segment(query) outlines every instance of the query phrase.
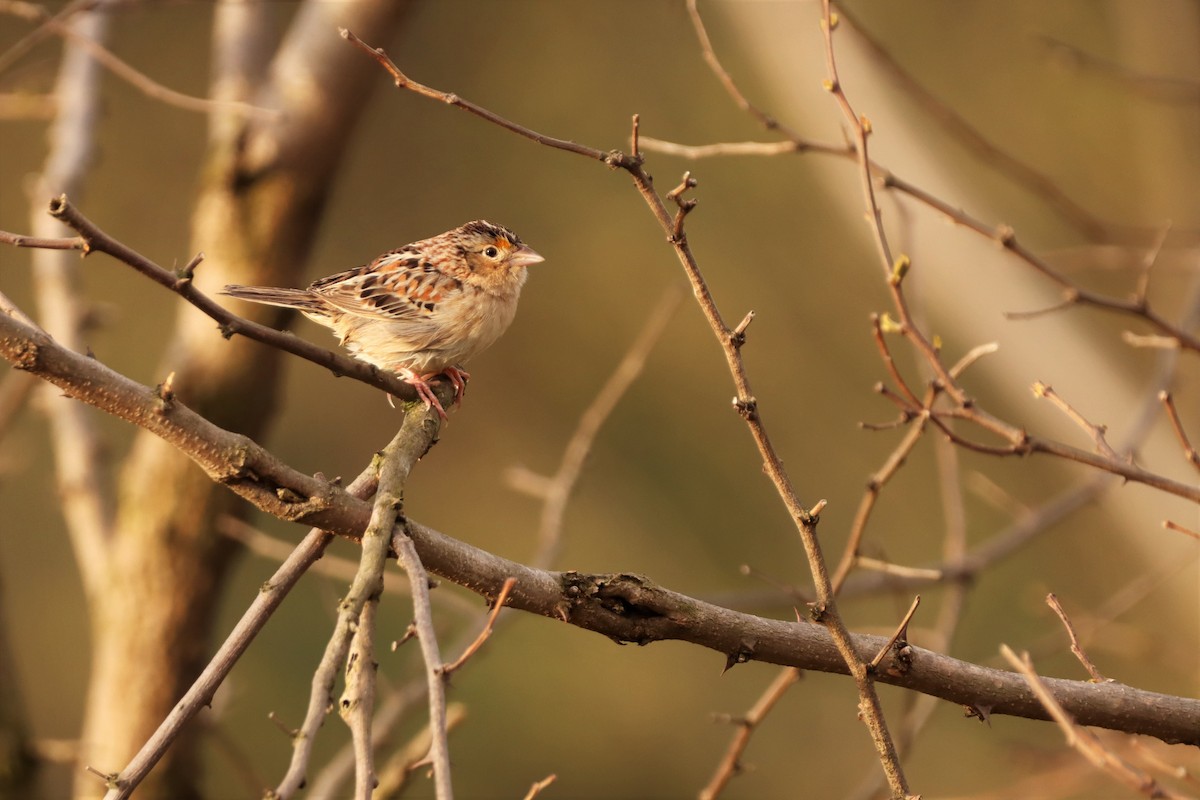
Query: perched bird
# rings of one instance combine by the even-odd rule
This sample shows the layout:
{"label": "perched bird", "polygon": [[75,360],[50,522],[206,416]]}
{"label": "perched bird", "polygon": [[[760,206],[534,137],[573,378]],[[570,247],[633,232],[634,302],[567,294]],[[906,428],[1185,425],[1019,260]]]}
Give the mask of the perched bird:
{"label": "perched bird", "polygon": [[442,373],[455,387],[455,403],[460,400],[469,376],[460,365],[492,344],[512,323],[528,266],[545,260],[510,230],[482,219],[381,255],[368,264],[317,280],[306,289],[227,285],[224,294],[248,301],[296,309],[312,320],[331,329],[353,356],[384,370],[398,373],[445,420],[446,412],[428,384],[431,379]]}

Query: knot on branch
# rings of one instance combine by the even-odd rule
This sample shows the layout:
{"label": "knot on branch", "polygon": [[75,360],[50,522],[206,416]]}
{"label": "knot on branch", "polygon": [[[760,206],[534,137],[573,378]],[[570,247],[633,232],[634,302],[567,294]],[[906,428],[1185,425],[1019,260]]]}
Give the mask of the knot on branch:
{"label": "knot on branch", "polygon": [[0,352],[4,352],[6,358],[16,370],[32,371],[36,370],[40,357],[40,347],[36,342],[26,339],[10,339],[0,341]]}
{"label": "knot on branch", "polygon": [[49,200],[48,209],[48,213],[55,218],[62,220],[64,215],[68,212],[70,205],[68,198],[66,194],[62,194]]}
{"label": "knot on branch", "polygon": [[756,650],[756,646],[755,642],[743,641],[739,643],[738,649],[733,652],[726,654],[726,662],[721,674],[723,674],[729,670],[734,666],[745,663],[753,659]]}
{"label": "knot on branch", "polygon": [[746,339],[746,331],[755,317],[755,311],[751,310],[745,316],[737,326],[728,333],[728,340],[731,346],[736,349],[740,349],[745,343]]}
{"label": "knot on branch", "polygon": [[168,375],[163,382],[156,387],[155,392],[159,401],[156,410],[160,415],[165,414],[173,408],[175,399],[175,395],[173,384],[176,372],[172,371]]}
{"label": "knot on branch", "polygon": [[186,284],[191,283],[194,277],[195,271],[199,264],[204,260],[205,256],[204,252],[199,252],[181,269],[177,271],[175,284],[172,289],[178,293]]}
{"label": "knot on branch", "polygon": [[757,401],[755,397],[742,398],[736,397],[731,401],[735,409],[742,418],[747,421],[751,421],[757,419]]}
{"label": "knot on branch", "polygon": [[685,217],[694,209],[698,202],[695,198],[684,198],[683,194],[698,185],[696,180],[692,177],[690,171],[686,171],[683,175],[680,183],[666,195],[678,207],[674,218],[672,232],[668,239],[673,244],[682,245],[686,240],[683,228]]}
{"label": "knot on branch", "polygon": [[644,624],[676,619],[673,605],[664,591],[648,579],[635,574],[623,573],[595,575],[569,571],[562,573],[563,595],[569,607],[565,609],[564,622],[574,614],[599,610],[633,624],[620,626],[617,631],[607,633],[616,642],[643,645],[663,639],[663,634]]}
{"label": "knot on branch", "polygon": [[603,160],[606,165],[613,169],[635,169],[639,167],[641,163],[641,157],[631,157],[619,150],[614,149],[605,153]]}

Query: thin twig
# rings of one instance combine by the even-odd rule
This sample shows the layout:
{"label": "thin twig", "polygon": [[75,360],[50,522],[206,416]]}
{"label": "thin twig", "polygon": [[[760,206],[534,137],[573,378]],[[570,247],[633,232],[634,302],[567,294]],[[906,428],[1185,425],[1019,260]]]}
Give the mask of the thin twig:
{"label": "thin twig", "polygon": [[441,670],[443,678],[448,679],[456,671],[461,668],[474,653],[478,651],[492,634],[496,621],[509,595],[516,583],[516,579],[509,577],[504,583],[493,604],[493,608],[488,617],[483,628],[475,639],[454,662],[444,665]]}
{"label": "thin twig", "polygon": [[1164,520],[1162,524],[1165,529],[1172,530],[1182,533],[1195,539],[1200,540],[1200,531],[1194,530],[1181,525],[1171,520]]}
{"label": "thin twig", "polygon": [[408,574],[413,590],[414,620],[425,666],[430,714],[429,723],[431,742],[429,757],[432,764],[437,800],[451,800],[453,796],[448,745],[448,725],[446,713],[445,681],[443,675],[443,666],[433,625],[428,588],[428,577],[406,526],[402,524],[394,537],[392,546],[398,554],[398,560]]}
{"label": "thin twig", "polygon": [[788,154],[795,154],[813,150],[842,153],[845,148],[813,144],[804,144],[789,140],[777,142],[744,141],[740,142],[720,142],[701,145],[689,145],[642,135],[640,139],[643,150],[693,160],[699,160],[707,158],[741,156],[763,156],[770,157]]}
{"label": "thin twig", "polygon": [[[0,74],[4,73],[26,55],[41,42],[53,34],[47,20],[26,34],[18,40],[6,51],[0,55]],[[92,8],[97,4],[97,0],[73,0],[62,7],[52,18],[60,23],[73,15]]]}
{"label": "thin twig", "polygon": [[[941,502],[945,522],[942,549],[942,560],[954,570],[961,570],[966,563],[968,519],[963,497],[959,452],[948,440],[938,439],[933,442]],[[933,647],[940,652],[951,653],[954,637],[963,617],[969,585],[966,581],[951,581],[942,592],[943,596],[932,631]],[[912,695],[905,698],[907,709],[892,732],[898,752],[903,759],[911,752],[919,736],[940,704],[928,696]],[[846,800],[866,800],[877,796],[883,777],[876,772],[865,776],[855,791]],[[911,667],[908,647],[898,653],[893,665]]]}
{"label": "thin twig", "polygon": [[[538,526],[537,549],[530,563],[545,568],[552,566],[556,561],[561,546],[563,522],[569,500],[596,438],[602,427],[643,370],[651,351],[662,335],[683,298],[682,289],[675,283],[666,288],[617,366],[580,417],[575,429],[563,450],[559,465],[554,475],[539,482],[543,503]],[[510,469],[509,477],[512,482],[518,475]]]}
{"label": "thin twig", "polygon": [[557,780],[557,774],[550,774],[547,777],[533,783],[524,797],[524,800],[533,800]]}
{"label": "thin twig", "polygon": [[998,352],[1000,344],[993,342],[977,345],[969,351],[957,362],[949,369],[950,375],[957,379],[961,376],[963,372],[983,357]]}
{"label": "thin twig", "polygon": [[1069,637],[1071,651],[1084,667],[1094,681],[1100,683],[1107,681],[1083,650],[1074,628],[1054,593],[1049,593],[1046,597],[1046,603],[1060,619]]}
{"label": "thin twig", "polygon": [[1118,456],[1106,439],[1107,430],[1105,426],[1093,424],[1063,398],[1054,391],[1052,387],[1039,381],[1033,384],[1032,391],[1036,397],[1047,399],[1074,423],[1086,432],[1093,441],[1096,449],[1099,453],[1110,459],[1117,460]]}
{"label": "thin twig", "polygon": [[1183,448],[1185,457],[1195,468],[1200,469],[1200,455],[1191,443],[1182,424],[1171,393],[1165,390],[1158,393],[1158,398],[1164,408],[1173,429]]}
{"label": "thin twig", "polygon": [[1171,762],[1152,749],[1153,744],[1134,737],[1121,737],[1131,752],[1135,754],[1137,758],[1154,769],[1170,777],[1200,787],[1200,777],[1190,772],[1185,766]]}
{"label": "thin twig", "polygon": [[887,343],[886,333],[890,330],[900,331],[895,322],[886,315],[872,314],[870,319],[872,327],[872,336],[885,367],[895,383],[899,388],[910,407],[926,405],[918,399],[915,390],[911,388],[898,367]]}
{"label": "thin twig", "polygon": [[878,500],[881,489],[900,469],[924,434],[928,416],[923,414],[914,419],[906,434],[879,469],[868,479],[866,489],[859,503],[841,559],[834,573],[832,584],[834,591],[839,593],[856,565],[861,563],[859,552],[869,518]]}
{"label": "thin twig", "polygon": [[1075,306],[1079,303],[1079,293],[1069,288],[1062,291],[1063,299],[1055,304],[1041,308],[1022,311],[1006,311],[1002,314],[1007,321],[1030,321],[1045,316],[1051,315]]}
{"label": "thin twig", "polygon": [[1150,335],[1137,334],[1131,331],[1123,331],[1121,335],[1122,341],[1134,348],[1169,350],[1176,350],[1180,348],[1180,342],[1176,337],[1150,334]]}
{"label": "thin twig", "polygon": [[87,241],[82,237],[40,237],[28,236],[0,230],[0,243],[22,248],[32,248],[48,250],[77,250],[87,252]]}
{"label": "thin twig", "polygon": [[[935,385],[947,394],[957,394],[955,407],[935,410],[925,408],[925,404],[909,405],[906,399],[880,385],[875,389],[901,409],[905,423],[919,414],[928,412],[930,421],[957,445],[981,453],[997,456],[1023,456],[1040,453],[1075,462],[1122,477],[1126,480],[1143,484],[1200,503],[1200,485],[1185,483],[1145,469],[1127,457],[1118,455],[1105,441],[1103,426],[1094,426],[1054,394],[1055,403],[1085,430],[1097,445],[1094,451],[1083,450],[1061,442],[1032,435],[986,413],[972,400],[955,387],[951,392],[945,381],[953,379],[946,371],[946,380],[936,380]],[[1009,444],[996,446],[975,441],[955,432],[949,423],[956,419],[969,421],[1008,440]],[[1042,397],[1047,387],[1038,383],[1033,389]]]}
{"label": "thin twig", "polygon": [[1161,75],[1152,75],[1131,69],[1127,66],[1085,51],[1079,47],[1047,34],[1038,34],[1037,38],[1046,46],[1061,55],[1065,55],[1072,63],[1085,67],[1095,74],[1114,80],[1147,97],[1163,101],[1193,105],[1200,100],[1200,82],[1191,79]]}
{"label": "thin twig", "polygon": [[[374,800],[393,800],[402,796],[412,775],[423,765],[428,764],[428,755],[431,743],[430,729],[428,725],[423,728],[385,762],[379,770],[379,784],[374,795]],[[450,703],[446,710],[446,729],[449,734],[467,718],[466,706],[461,703]]]}
{"label": "thin twig", "polygon": [[700,800],[715,800],[730,782],[742,769],[741,759],[755,731],[761,722],[785,694],[789,687],[798,681],[802,674],[800,670],[789,667],[780,671],[747,713],[744,716],[730,720],[738,729],[709,783],[699,792]]}
{"label": "thin twig", "polygon": [[540,144],[603,162],[611,166],[626,168],[634,162],[630,157],[616,151],[605,152],[568,140],[547,136],[510,121],[489,110],[464,99],[455,94],[440,91],[413,81],[399,69],[381,48],[374,48],[364,42],[349,30],[342,28],[338,30],[342,37],[377,61],[392,77],[397,88],[405,89],[425,97],[451,105]]}
{"label": "thin twig", "polygon": [[1155,239],[1143,257],[1136,287],[1132,296],[1135,303],[1147,303],[1151,274],[1172,227],[1169,221],[1161,227]]}
{"label": "thin twig", "polygon": [[909,579],[916,579],[934,582],[938,582],[946,579],[946,573],[936,568],[914,567],[905,566],[878,559],[859,555],[854,560],[854,566],[866,570]]}
{"label": "thin twig", "polygon": [[[1099,607],[1088,610],[1087,616],[1075,626],[1079,640],[1104,641],[1103,637],[1098,638],[1097,634],[1121,616],[1140,603],[1150,594],[1177,576],[1192,568],[1197,554],[1193,553],[1191,558],[1174,559],[1149,571],[1136,572],[1126,583],[1110,590]],[[1062,634],[1056,630],[1047,633],[1032,643],[1028,649],[1032,654],[1056,654],[1062,650]],[[1130,655],[1128,648],[1121,649],[1122,655]]]}
{"label": "thin twig", "polygon": [[751,103],[741,91],[735,82],[722,65],[713,47],[706,28],[697,8],[696,0],[687,0],[687,10],[701,48],[703,58],[737,106],[760,122],[769,131],[778,131],[793,141],[799,138],[796,132]]}
{"label": "thin twig", "polygon": [[908,626],[920,604],[920,594],[914,596],[914,598],[908,610],[891,636],[868,665],[868,669],[873,673],[877,671],[882,662],[898,643],[907,644],[907,636]]}

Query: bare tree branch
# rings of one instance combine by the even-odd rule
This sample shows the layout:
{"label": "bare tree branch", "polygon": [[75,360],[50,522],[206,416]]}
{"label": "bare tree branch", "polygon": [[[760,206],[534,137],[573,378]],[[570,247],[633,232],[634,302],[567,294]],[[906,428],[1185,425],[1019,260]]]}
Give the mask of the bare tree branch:
{"label": "bare tree branch", "polygon": [[[517,578],[509,606],[567,622],[617,640],[644,644],[667,639],[686,641],[714,650],[735,663],[750,659],[846,675],[846,663],[824,627],[768,619],[723,608],[663,588],[643,577],[625,574],[599,575],[537,570],[478,549],[409,519],[408,530],[427,569],[481,595],[495,597],[509,576]],[[290,469],[247,438],[219,429],[177,400],[165,401],[152,389],[135,383],[90,358],[72,353],[7,314],[0,314],[0,357],[55,384],[66,393],[157,434],[194,461],[214,479],[270,514],[357,539],[367,527],[371,506],[323,480]],[[1200,745],[1200,700],[1164,695],[1121,685],[1045,679],[1059,701],[1080,723]],[[957,704],[990,708],[990,713],[1046,719],[1048,715],[1018,674],[978,666],[914,646],[907,672],[877,675],[877,681],[927,693]],[[858,657],[870,659],[884,643],[884,637],[856,634],[851,639]]]}

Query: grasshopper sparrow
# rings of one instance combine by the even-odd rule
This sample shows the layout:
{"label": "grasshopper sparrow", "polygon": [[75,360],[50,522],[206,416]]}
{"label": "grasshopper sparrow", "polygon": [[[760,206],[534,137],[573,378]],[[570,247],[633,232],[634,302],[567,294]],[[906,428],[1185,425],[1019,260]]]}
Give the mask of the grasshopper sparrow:
{"label": "grasshopper sparrow", "polygon": [[398,373],[445,420],[446,412],[429,386],[430,379],[443,374],[454,386],[456,404],[461,398],[468,375],[459,365],[494,342],[512,323],[528,266],[545,260],[508,229],[485,221],[472,221],[460,227],[380,255],[369,264],[317,280],[306,289],[227,285],[224,294],[252,302],[297,309],[315,322],[331,329],[353,356],[381,369]]}

